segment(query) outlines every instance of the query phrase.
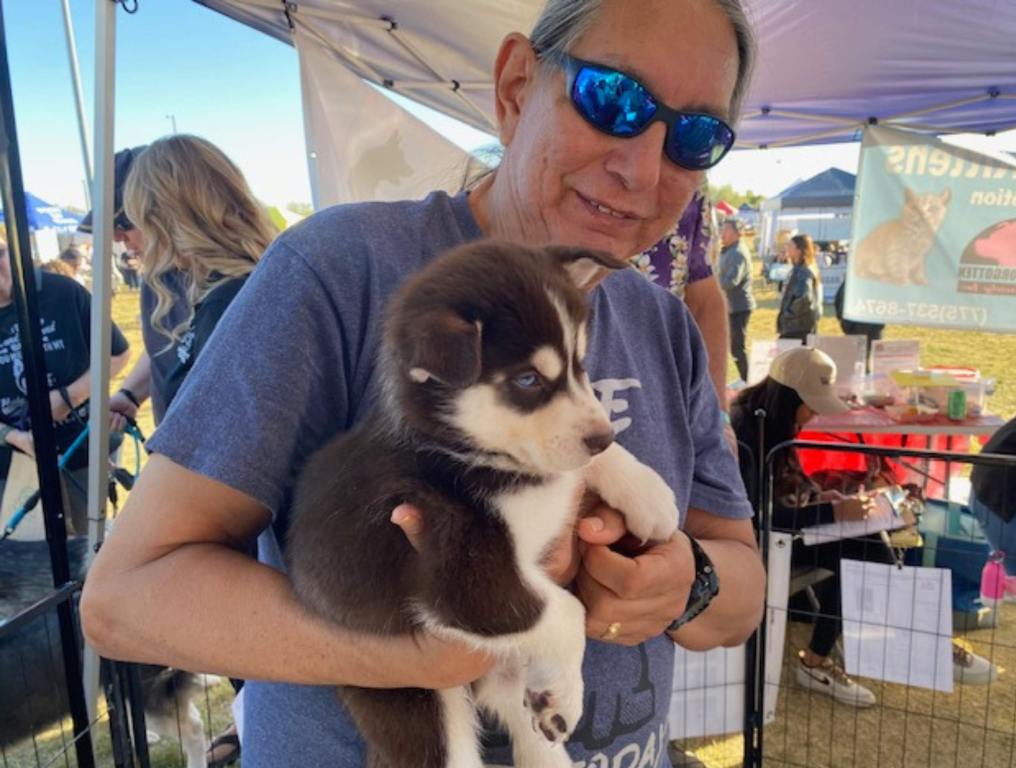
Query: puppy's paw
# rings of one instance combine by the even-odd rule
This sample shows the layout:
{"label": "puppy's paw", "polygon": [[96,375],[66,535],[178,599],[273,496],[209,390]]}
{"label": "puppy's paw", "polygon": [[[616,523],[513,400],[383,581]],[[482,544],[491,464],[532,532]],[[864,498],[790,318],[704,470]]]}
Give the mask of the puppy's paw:
{"label": "puppy's paw", "polygon": [[541,734],[552,744],[564,743],[575,729],[582,712],[582,686],[580,682],[577,686],[564,686],[573,689],[565,693],[558,693],[552,690],[526,690],[524,703],[531,716],[534,731]]}
{"label": "puppy's paw", "polygon": [[655,471],[647,466],[639,464],[636,470],[637,476],[632,479],[632,489],[629,500],[620,510],[624,514],[628,530],[642,541],[665,541],[671,538],[677,527],[679,513],[673,491]]}

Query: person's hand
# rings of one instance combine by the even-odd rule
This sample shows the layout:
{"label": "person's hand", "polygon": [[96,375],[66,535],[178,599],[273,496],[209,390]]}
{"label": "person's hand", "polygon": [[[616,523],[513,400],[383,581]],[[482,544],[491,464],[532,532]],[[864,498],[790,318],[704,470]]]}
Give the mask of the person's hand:
{"label": "person's hand", "polygon": [[872,497],[865,495],[861,495],[844,498],[833,502],[834,516],[837,522],[858,521],[867,519],[876,513],[876,506]]}
{"label": "person's hand", "polygon": [[126,429],[128,418],[132,419],[136,419],[138,408],[126,396],[122,391],[118,391],[109,397],[110,417],[110,427],[111,431],[122,432]]}
{"label": "person's hand", "polygon": [[64,421],[70,416],[71,410],[65,401],[59,390],[55,389],[49,392],[51,415],[53,423],[59,423]]}
{"label": "person's hand", "polygon": [[594,639],[626,645],[636,645],[660,634],[685,610],[694,577],[694,557],[688,537],[679,530],[669,541],[651,546],[631,557],[603,544],[582,543],[583,555],[580,569],[576,579],[577,595],[587,608],[586,624],[587,636]]}
{"label": "person's hand", "polygon": [[847,498],[843,493],[837,490],[825,490],[818,494],[819,501],[832,502],[841,501]]}
{"label": "person's hand", "polygon": [[23,430],[12,430],[7,434],[6,439],[7,444],[30,457],[34,458],[34,440],[31,432]]}

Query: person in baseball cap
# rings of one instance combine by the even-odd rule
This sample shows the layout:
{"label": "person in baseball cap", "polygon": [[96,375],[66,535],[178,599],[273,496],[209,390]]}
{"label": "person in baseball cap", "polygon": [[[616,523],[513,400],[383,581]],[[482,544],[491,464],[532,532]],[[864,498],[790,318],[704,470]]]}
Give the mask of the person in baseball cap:
{"label": "person in baseball cap", "polygon": [[834,387],[837,371],[834,361],[826,354],[819,350],[803,346],[784,351],[772,361],[768,376],[775,381],[794,390],[806,406],[817,414],[824,415],[840,414],[849,411],[849,407],[836,394]]}
{"label": "person in baseball cap", "polygon": [[[133,230],[133,226],[125,214],[123,208],[123,190],[131,167],[135,159],[146,149],[147,145],[141,145],[137,147],[119,150],[114,157],[114,241],[124,242],[123,233]],[[93,233],[93,211],[89,210],[79,224],[78,230],[87,233]]]}

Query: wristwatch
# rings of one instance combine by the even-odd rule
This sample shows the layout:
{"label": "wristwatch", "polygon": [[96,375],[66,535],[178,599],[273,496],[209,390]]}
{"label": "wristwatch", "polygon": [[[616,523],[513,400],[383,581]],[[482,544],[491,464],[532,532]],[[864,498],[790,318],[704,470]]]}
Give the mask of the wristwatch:
{"label": "wristwatch", "polygon": [[719,582],[714,565],[708,556],[695,539],[689,536],[689,540],[694,557],[695,574],[685,611],[666,628],[666,632],[674,632],[689,623],[706,609],[719,592]]}

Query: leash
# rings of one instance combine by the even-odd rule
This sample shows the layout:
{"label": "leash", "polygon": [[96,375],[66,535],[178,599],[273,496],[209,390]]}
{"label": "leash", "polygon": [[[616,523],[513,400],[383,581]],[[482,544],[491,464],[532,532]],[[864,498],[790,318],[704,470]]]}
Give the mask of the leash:
{"label": "leash", "polygon": [[[123,467],[115,467],[111,472],[111,478],[120,484],[128,491],[133,487],[134,480],[140,472],[140,447],[145,441],[145,437],[134,420],[129,418],[124,433],[129,435],[135,440],[136,458],[136,467],[133,475]],[[11,517],[0,536],[0,544],[12,535],[23,520],[37,505],[41,497],[41,488],[27,498]],[[58,461],[58,471],[63,472],[71,458],[88,437],[89,427],[87,423]]]}

